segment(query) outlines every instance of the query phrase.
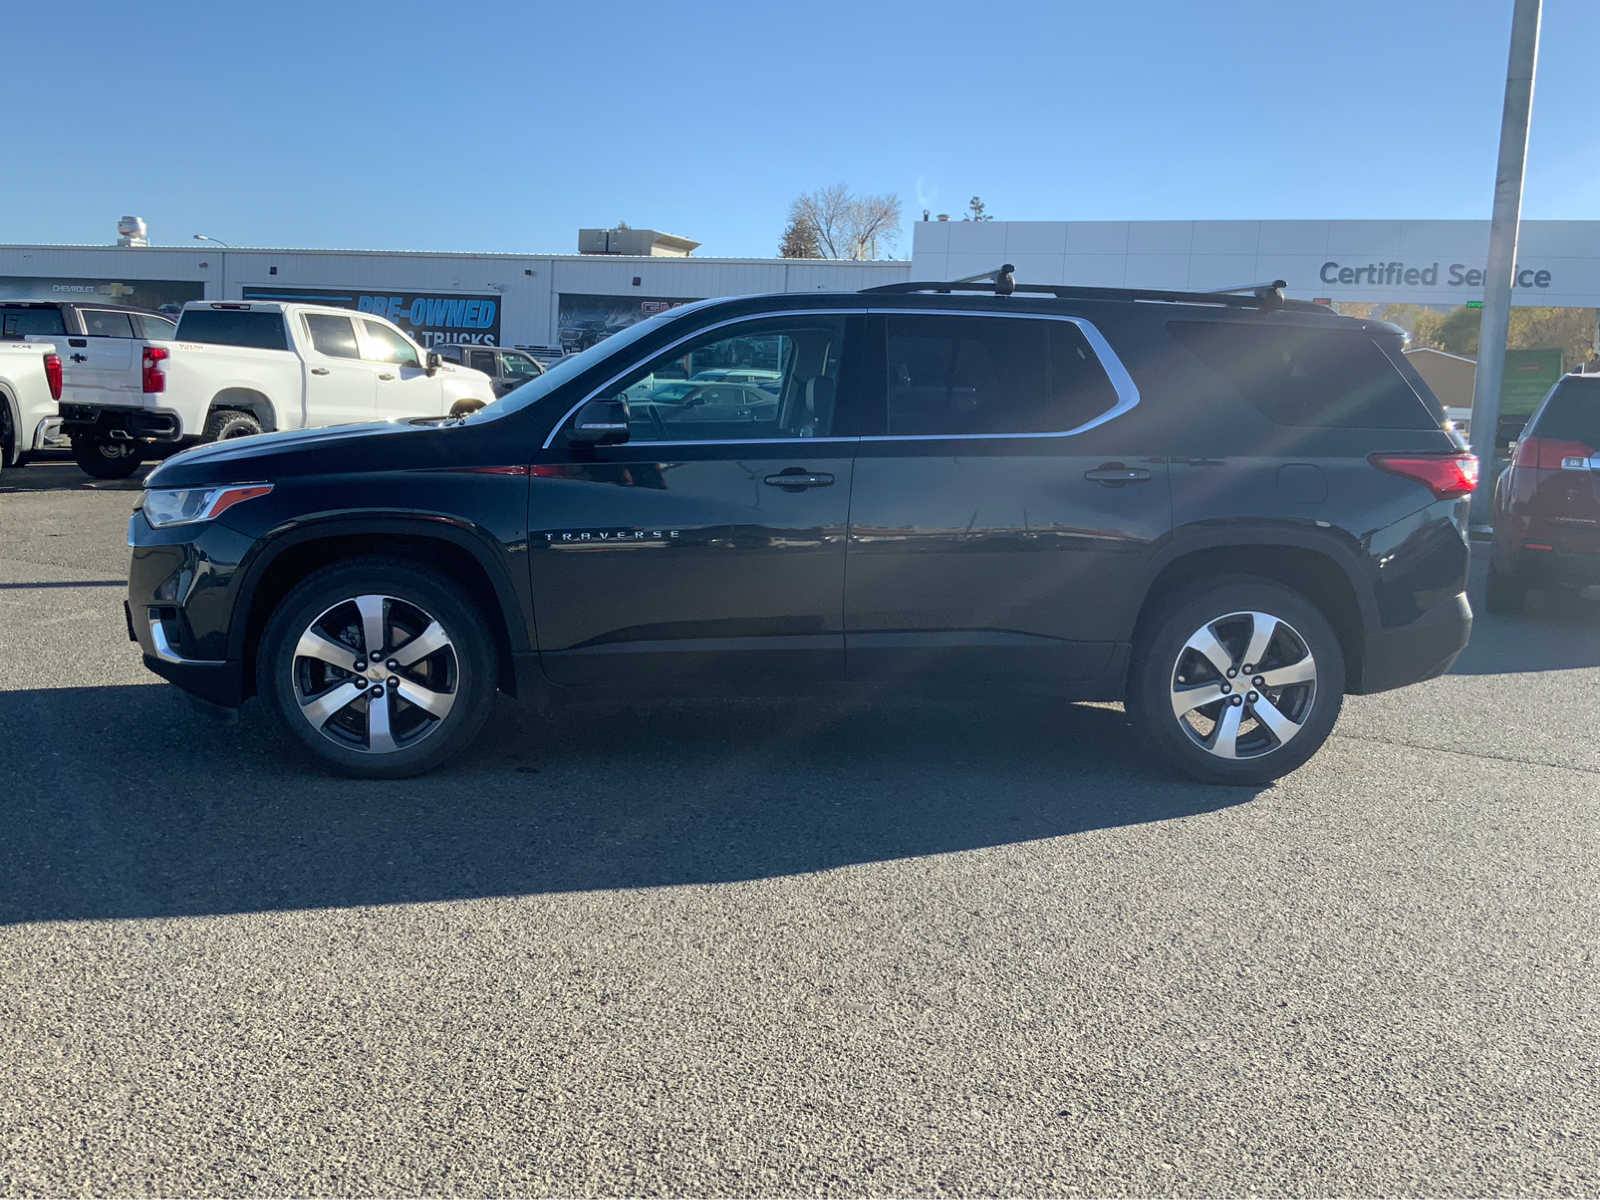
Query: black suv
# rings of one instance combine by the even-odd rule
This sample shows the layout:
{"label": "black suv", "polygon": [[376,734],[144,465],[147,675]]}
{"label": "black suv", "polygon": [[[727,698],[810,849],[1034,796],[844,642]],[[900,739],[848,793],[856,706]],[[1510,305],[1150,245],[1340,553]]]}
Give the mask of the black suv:
{"label": "black suv", "polygon": [[[1240,295],[1007,286],[1002,284],[910,284],[846,294],[780,294],[693,303],[629,327],[471,416],[263,435],[189,450],[157,468],[132,519],[129,629],[151,669],[214,704],[236,706],[255,693],[296,741],[338,770],[368,777],[415,774],[460,753],[481,730],[495,693],[768,693],[874,683],[899,689],[1024,690],[1059,699],[1122,700],[1151,748],[1207,781],[1262,783],[1302,765],[1329,735],[1346,692],[1379,692],[1445,672],[1469,638],[1465,504],[1477,467],[1402,354],[1399,330],[1282,298],[1281,283]],[[717,400],[685,403],[682,380],[733,362],[772,373]]]}

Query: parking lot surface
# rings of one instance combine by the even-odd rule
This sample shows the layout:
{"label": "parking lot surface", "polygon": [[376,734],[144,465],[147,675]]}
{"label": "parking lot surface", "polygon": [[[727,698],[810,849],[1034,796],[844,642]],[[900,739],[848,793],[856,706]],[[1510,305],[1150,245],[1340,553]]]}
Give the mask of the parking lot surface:
{"label": "parking lot surface", "polygon": [[143,668],[122,624],[126,518],[138,484],[89,484],[70,464],[41,463],[0,478],[0,1193],[1104,1194],[1596,1194],[1600,1170],[1600,602],[1558,597],[1513,620],[1480,615],[1473,643],[1449,678],[1348,703],[1334,738],[1304,770],[1261,791],[1203,787],[1158,771],[1109,705],[702,702],[535,713],[506,702],[465,764],[403,783],[334,780],[287,752],[251,707],[235,727],[211,723]]}

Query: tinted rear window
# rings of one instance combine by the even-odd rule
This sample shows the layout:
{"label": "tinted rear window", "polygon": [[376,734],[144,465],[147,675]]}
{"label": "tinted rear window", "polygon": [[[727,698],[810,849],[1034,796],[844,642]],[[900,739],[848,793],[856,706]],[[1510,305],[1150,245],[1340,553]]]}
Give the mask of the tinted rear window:
{"label": "tinted rear window", "polygon": [[185,310],[180,319],[176,336],[181,341],[281,350],[288,349],[282,316],[279,312],[195,309]]}
{"label": "tinted rear window", "polygon": [[11,338],[21,338],[32,335],[57,335],[66,333],[62,312],[56,308],[13,306],[0,305],[0,337]]}
{"label": "tinted rear window", "polygon": [[1532,433],[1541,438],[1578,442],[1593,447],[1600,447],[1600,376],[1584,378],[1570,376],[1563,379],[1553,391]]}
{"label": "tinted rear window", "polygon": [[1234,322],[1173,321],[1168,327],[1174,339],[1274,422],[1286,426],[1385,429],[1436,429],[1436,420],[1384,352],[1368,335],[1359,331]]}

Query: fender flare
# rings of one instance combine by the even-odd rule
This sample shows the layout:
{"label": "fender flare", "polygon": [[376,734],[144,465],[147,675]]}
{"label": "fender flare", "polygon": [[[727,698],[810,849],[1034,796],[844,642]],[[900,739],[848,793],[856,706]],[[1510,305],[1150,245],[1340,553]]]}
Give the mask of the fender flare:
{"label": "fender flare", "polygon": [[498,606],[513,656],[535,650],[530,634],[533,615],[485,531],[446,514],[380,514],[345,516],[336,514],[312,519],[266,536],[239,567],[239,578],[230,616],[227,653],[230,660],[243,661],[249,624],[249,614],[260,579],[283,554],[299,546],[340,536],[393,535],[448,543],[468,553],[486,575]]}

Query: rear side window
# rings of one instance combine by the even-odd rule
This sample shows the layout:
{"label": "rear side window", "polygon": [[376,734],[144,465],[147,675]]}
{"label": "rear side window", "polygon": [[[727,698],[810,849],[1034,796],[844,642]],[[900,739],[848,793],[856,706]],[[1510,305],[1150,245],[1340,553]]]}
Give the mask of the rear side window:
{"label": "rear side window", "polygon": [[1101,363],[1076,325],[1057,320],[908,315],[888,317],[886,347],[888,410],[886,432],[892,436],[972,436],[1065,432],[1083,425],[1115,406],[1117,395]]}
{"label": "rear side window", "polygon": [[1589,378],[1569,376],[1562,379],[1553,391],[1531,435],[1544,439],[1581,443],[1590,447],[1600,448],[1600,375]]}
{"label": "rear side window", "polygon": [[274,311],[188,309],[181,315],[176,336],[182,341],[286,351],[288,347],[282,314]]}
{"label": "rear side window", "polygon": [[1173,322],[1167,326],[1173,338],[1276,424],[1306,427],[1386,429],[1432,429],[1438,423],[1380,347],[1365,332],[1236,322]]}
{"label": "rear side window", "polygon": [[304,319],[315,350],[325,356],[359,359],[361,355],[351,318],[321,314],[305,314]]}
{"label": "rear side window", "polygon": [[87,310],[81,310],[81,315],[87,336],[93,336],[129,339],[135,336],[132,323],[128,313],[103,310]]}
{"label": "rear side window", "polygon": [[11,338],[22,338],[33,335],[62,335],[66,333],[64,320],[60,310],[52,307],[0,306],[0,337]]}

